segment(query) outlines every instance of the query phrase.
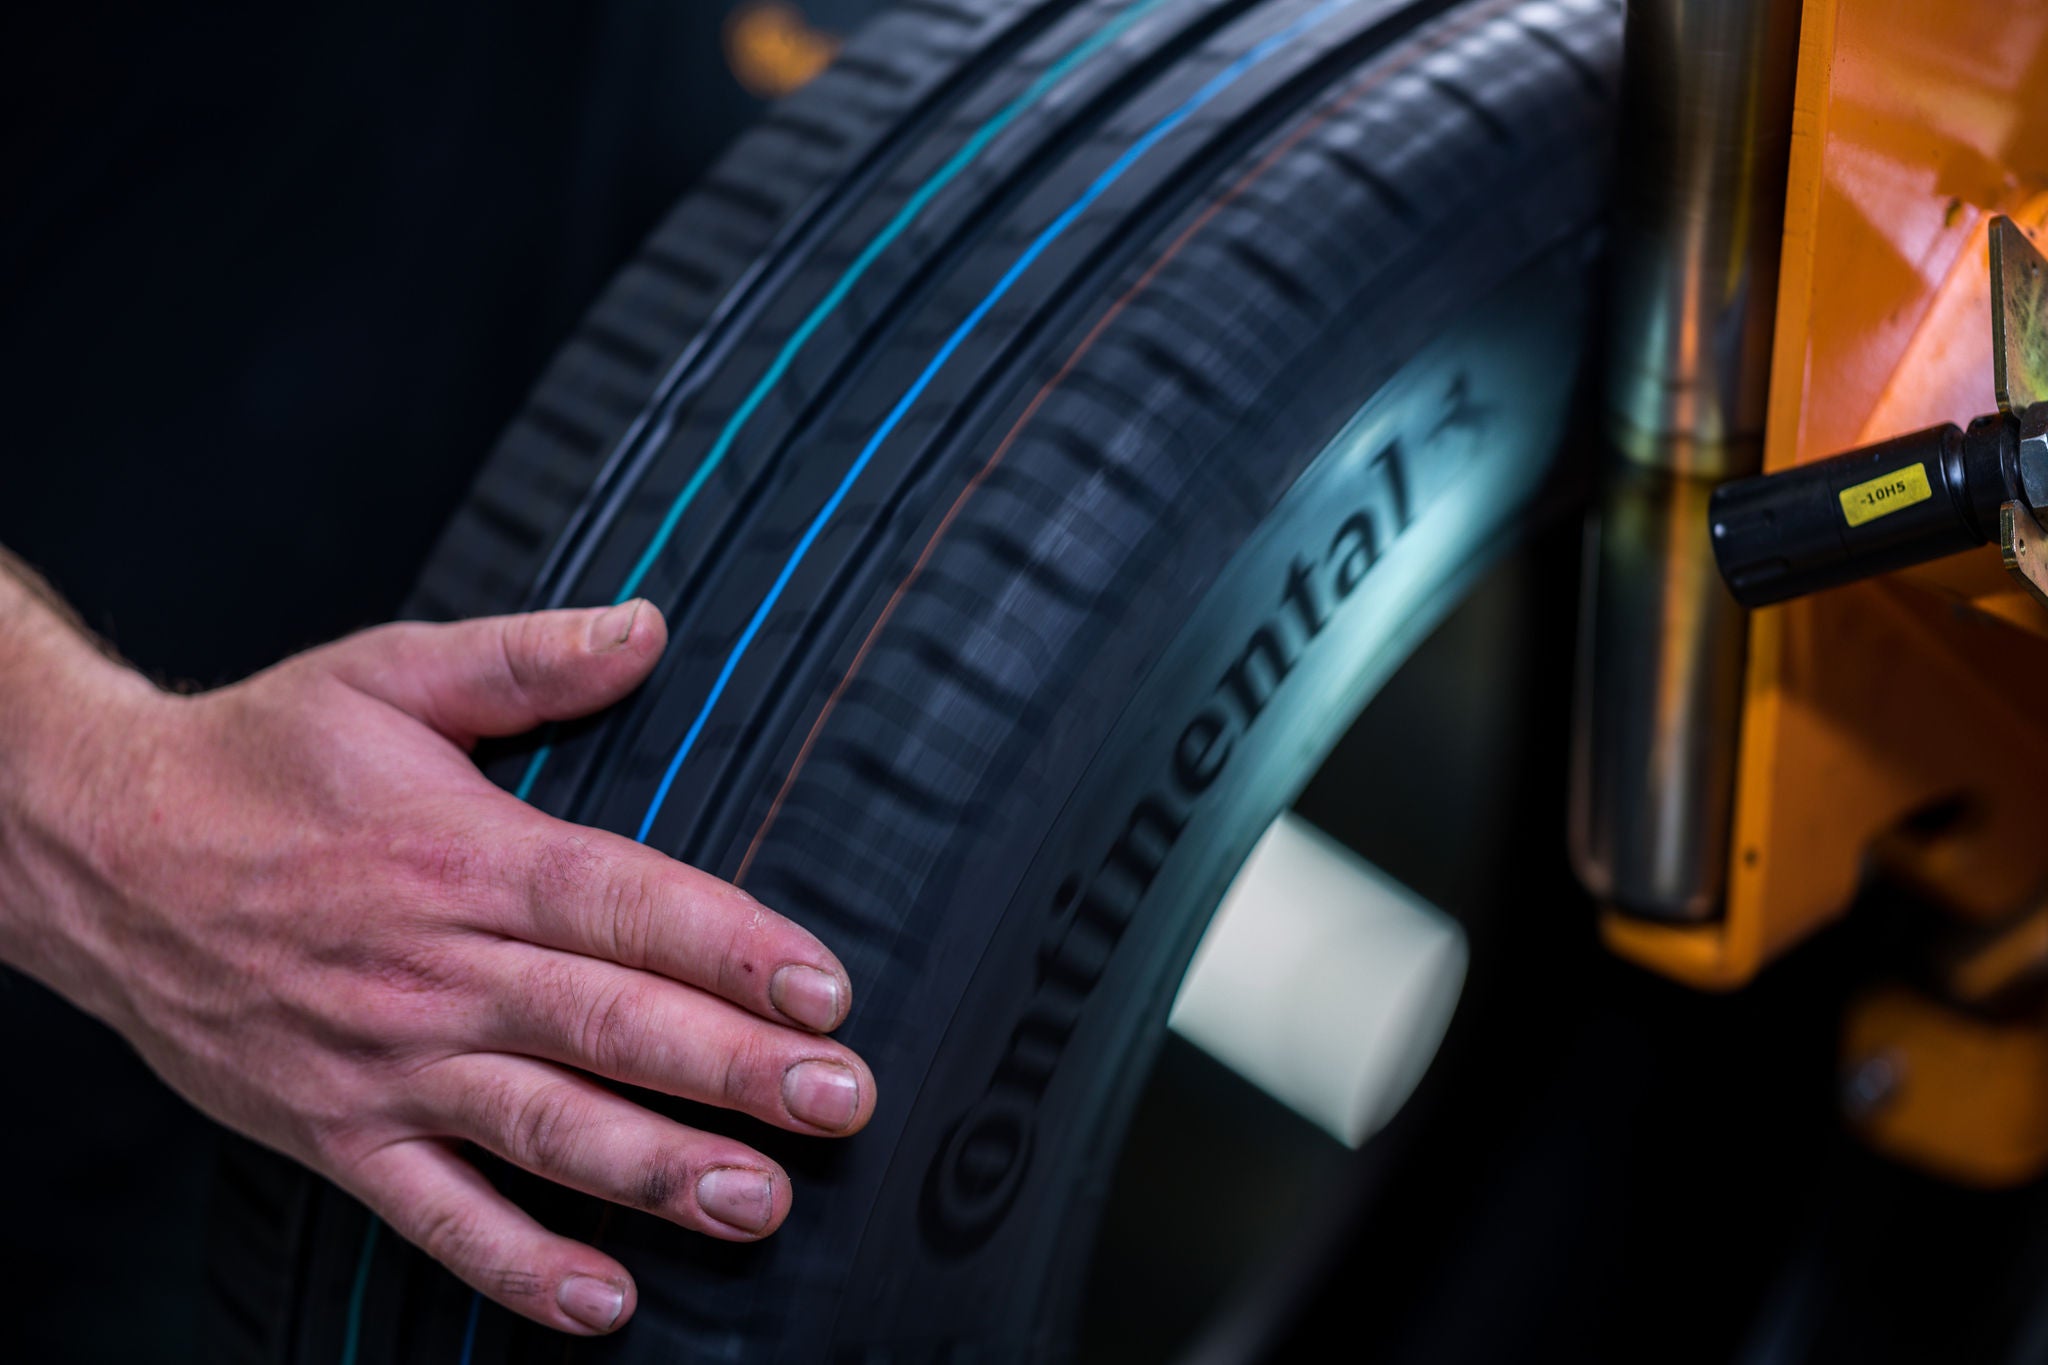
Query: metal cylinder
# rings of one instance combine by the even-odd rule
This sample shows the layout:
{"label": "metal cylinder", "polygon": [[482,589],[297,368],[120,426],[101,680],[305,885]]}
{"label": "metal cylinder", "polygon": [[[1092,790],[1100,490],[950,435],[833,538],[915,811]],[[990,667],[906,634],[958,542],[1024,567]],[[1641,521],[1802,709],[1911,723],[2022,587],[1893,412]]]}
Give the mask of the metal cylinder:
{"label": "metal cylinder", "polygon": [[1618,451],[1634,464],[1711,478],[1753,473],[1760,463],[1791,127],[1800,0],[1630,0],[1625,33],[1621,131],[1615,187],[1615,250],[1607,392],[1611,436]]}
{"label": "metal cylinder", "polygon": [[1663,921],[1700,921],[1716,915],[1724,887],[1742,677],[1745,614],[1724,586],[1712,556],[1707,516],[1710,482],[1655,470],[1613,470],[1602,491],[1583,611],[1592,624],[1580,644],[1571,831],[1574,860],[1582,882],[1612,908]]}
{"label": "metal cylinder", "polygon": [[1571,829],[1574,863],[1590,890],[1617,909],[1667,921],[1699,921],[1717,914],[1725,884],[1745,635],[1744,617],[1714,571],[1706,503],[1716,481],[1760,467],[1789,145],[1800,0],[1631,0],[1627,21],[1606,397],[1611,459],[1595,520],[1579,671]]}

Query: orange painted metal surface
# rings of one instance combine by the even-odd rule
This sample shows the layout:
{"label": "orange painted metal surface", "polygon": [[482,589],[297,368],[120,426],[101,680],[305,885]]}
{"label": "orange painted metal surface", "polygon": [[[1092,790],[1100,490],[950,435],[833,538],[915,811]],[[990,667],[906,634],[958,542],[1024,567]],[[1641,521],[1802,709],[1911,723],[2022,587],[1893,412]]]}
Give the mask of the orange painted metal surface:
{"label": "orange painted metal surface", "polygon": [[[2048,880],[2048,805],[2040,795],[2048,761],[2048,615],[2020,594],[1989,550],[1758,612],[1752,620],[1726,915],[1714,924],[1677,928],[1607,915],[1602,932],[1613,951],[1699,988],[1730,989],[1848,907],[1873,852],[1963,915],[1988,919],[2017,910]],[[1822,458],[1860,443],[1993,409],[1985,224],[1998,211],[2038,230],[2048,213],[2048,0],[1811,0],[1804,8],[1766,449],[1767,470]],[[1897,832],[1910,816],[1939,806],[1960,812],[1936,837],[1912,838]]]}
{"label": "orange painted metal surface", "polygon": [[2038,1019],[1998,1022],[1966,1016],[1897,987],[1866,995],[1851,1006],[1844,1040],[1851,1056],[1882,1067],[1893,1083],[1852,1123],[1866,1142],[1883,1152],[1959,1183],[1992,1188],[2013,1186],[2030,1179],[2048,1164],[2048,1028]]}

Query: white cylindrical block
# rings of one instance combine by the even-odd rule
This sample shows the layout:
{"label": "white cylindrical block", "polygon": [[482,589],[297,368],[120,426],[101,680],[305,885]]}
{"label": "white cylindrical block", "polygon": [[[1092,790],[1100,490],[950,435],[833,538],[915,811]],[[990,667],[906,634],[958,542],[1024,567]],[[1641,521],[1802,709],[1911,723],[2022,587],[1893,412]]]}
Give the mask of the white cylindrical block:
{"label": "white cylindrical block", "polygon": [[1179,990],[1169,1021],[1173,1030],[1346,1144],[1357,1148],[1400,1109],[1436,1054],[1461,992],[1469,953],[1462,926],[1308,823],[1287,813],[1263,837],[1228,890]]}

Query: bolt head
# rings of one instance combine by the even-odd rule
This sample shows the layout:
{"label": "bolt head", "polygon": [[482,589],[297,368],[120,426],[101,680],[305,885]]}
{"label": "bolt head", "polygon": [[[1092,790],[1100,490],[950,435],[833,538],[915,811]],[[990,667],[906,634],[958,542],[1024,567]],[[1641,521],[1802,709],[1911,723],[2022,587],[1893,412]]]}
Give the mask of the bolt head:
{"label": "bolt head", "polygon": [[2022,495],[2032,510],[2038,513],[2048,511],[2048,401],[2030,406],[2021,416],[2018,461]]}

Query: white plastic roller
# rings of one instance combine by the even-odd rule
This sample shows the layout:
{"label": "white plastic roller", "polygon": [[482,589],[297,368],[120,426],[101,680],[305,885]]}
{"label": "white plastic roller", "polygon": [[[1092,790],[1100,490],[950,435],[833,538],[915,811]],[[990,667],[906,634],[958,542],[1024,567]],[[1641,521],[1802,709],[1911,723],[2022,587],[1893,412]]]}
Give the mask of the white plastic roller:
{"label": "white plastic roller", "polygon": [[1456,922],[1310,824],[1288,813],[1269,829],[1233,882],[1195,955],[1169,1017],[1174,1031],[1348,1145],[1358,1147],[1397,1113],[1439,1048],[1462,989],[1469,955],[1464,931]]}

